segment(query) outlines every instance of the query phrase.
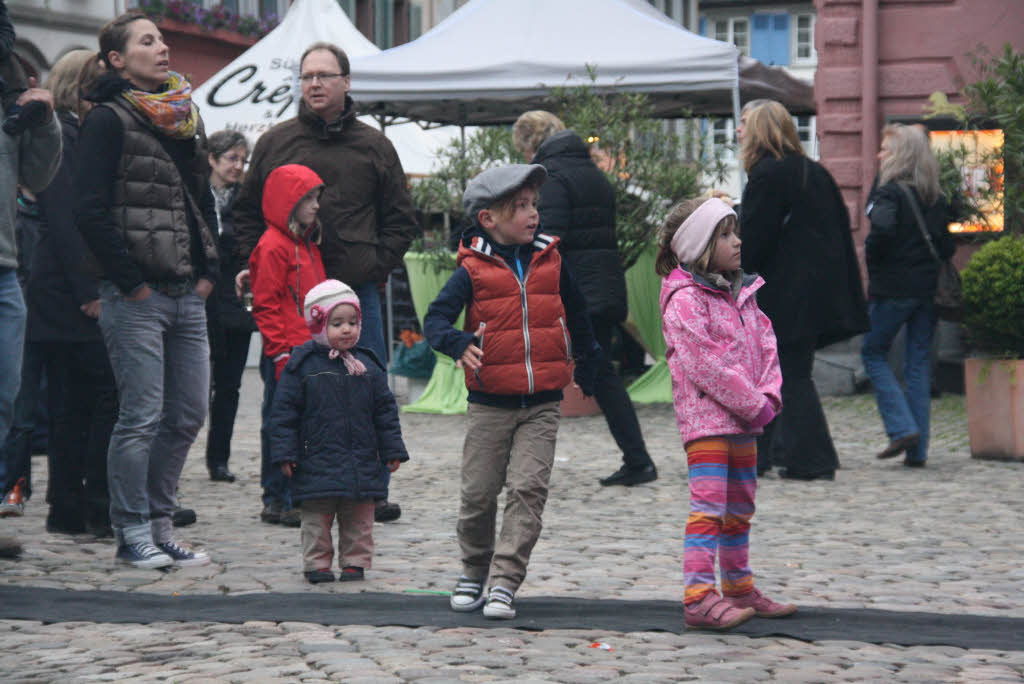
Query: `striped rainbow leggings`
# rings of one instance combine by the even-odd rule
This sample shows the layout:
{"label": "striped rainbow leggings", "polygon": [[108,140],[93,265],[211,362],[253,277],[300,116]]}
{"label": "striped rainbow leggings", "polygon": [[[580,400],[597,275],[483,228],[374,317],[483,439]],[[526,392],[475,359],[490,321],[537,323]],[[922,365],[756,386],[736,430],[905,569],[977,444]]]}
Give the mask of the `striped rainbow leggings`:
{"label": "striped rainbow leggings", "polygon": [[757,455],[755,437],[742,435],[697,439],[686,446],[689,474],[690,512],[685,531],[684,562],[684,604],[700,601],[707,593],[715,590],[715,558],[717,552],[721,573],[722,592],[726,595],[742,595],[753,590],[753,578],[748,561],[750,520],[755,512],[754,500],[757,482],[756,471]]}

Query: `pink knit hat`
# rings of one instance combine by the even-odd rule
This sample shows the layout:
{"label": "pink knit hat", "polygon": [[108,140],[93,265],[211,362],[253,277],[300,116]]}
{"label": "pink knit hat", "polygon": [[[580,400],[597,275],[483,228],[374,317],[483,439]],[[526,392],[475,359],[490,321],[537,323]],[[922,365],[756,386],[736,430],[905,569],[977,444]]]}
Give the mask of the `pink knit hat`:
{"label": "pink knit hat", "polygon": [[703,253],[719,222],[727,216],[736,216],[735,212],[730,205],[718,198],[711,198],[702,203],[677,229],[671,241],[671,249],[681,264],[690,265],[700,257]]}
{"label": "pink knit hat", "polygon": [[351,287],[337,280],[329,279],[318,284],[309,290],[304,300],[304,317],[313,339],[320,344],[328,346],[326,331],[326,324],[334,308],[342,304],[349,304],[354,306],[361,319],[361,310],[358,297]]}

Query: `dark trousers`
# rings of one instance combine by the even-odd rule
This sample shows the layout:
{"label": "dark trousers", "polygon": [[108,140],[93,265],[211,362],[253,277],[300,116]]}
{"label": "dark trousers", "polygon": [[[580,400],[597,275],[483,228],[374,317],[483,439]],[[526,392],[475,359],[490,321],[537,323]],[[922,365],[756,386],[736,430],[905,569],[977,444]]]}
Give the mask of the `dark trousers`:
{"label": "dark trousers", "polygon": [[838,458],[812,376],[815,346],[811,338],[779,345],[778,352],[783,381],[782,390],[783,409],[780,415],[766,427],[763,435],[758,438],[758,467],[761,471],[773,465],[787,468],[791,474],[812,475],[833,472],[839,467]]}
{"label": "dark trousers", "polygon": [[109,499],[107,477],[107,456],[111,434],[118,417],[118,392],[104,342],[97,340],[90,342],[58,343],[49,364],[51,384],[56,380],[64,389],[63,410],[57,419],[52,420],[49,454],[50,484],[47,497],[52,513],[91,521],[100,525],[109,525]]}
{"label": "dark trousers", "polygon": [[290,481],[281,470],[280,466],[271,463],[270,440],[270,418],[272,411],[273,398],[276,387],[275,369],[273,360],[262,354],[260,362],[260,372],[264,385],[264,393],[261,414],[262,421],[260,433],[261,437],[261,483],[263,490],[262,500],[265,505],[277,504],[286,509],[291,509]]}
{"label": "dark trousers", "polygon": [[609,429],[616,443],[623,454],[624,465],[631,468],[641,468],[653,463],[646,448],[634,407],[621,379],[616,373],[610,361],[611,337],[617,323],[594,317],[592,324],[594,334],[603,351],[597,374],[595,388],[595,398],[603,413]]}
{"label": "dark trousers", "polygon": [[217,466],[227,466],[230,456],[230,444],[239,401],[239,392],[247,358],[252,332],[245,329],[224,329],[221,334],[221,345],[216,348],[212,357],[211,379],[210,420],[207,438],[206,461],[210,470]]}
{"label": "dark trousers", "polygon": [[3,445],[5,481],[4,492],[8,491],[22,478],[26,479],[22,494],[27,499],[31,497],[31,461],[33,436],[36,426],[36,415],[43,375],[51,376],[47,383],[47,403],[51,421],[58,421],[64,404],[60,379],[53,378],[52,361],[56,354],[53,347],[62,348],[61,343],[45,343],[31,342],[25,344],[21,367],[21,382],[14,404],[10,430]]}

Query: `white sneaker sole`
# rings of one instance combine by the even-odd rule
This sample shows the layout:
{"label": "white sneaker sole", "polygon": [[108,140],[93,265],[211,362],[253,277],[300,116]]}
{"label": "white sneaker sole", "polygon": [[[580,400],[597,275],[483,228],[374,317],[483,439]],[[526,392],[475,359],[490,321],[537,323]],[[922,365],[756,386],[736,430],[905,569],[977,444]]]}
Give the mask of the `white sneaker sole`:
{"label": "white sneaker sole", "polygon": [[512,619],[516,617],[516,610],[500,602],[489,602],[484,606],[483,611],[484,617],[495,619]]}
{"label": "white sneaker sole", "polygon": [[472,612],[480,608],[486,602],[486,595],[482,593],[475,601],[468,603],[456,603],[454,595],[450,601],[450,609],[456,612]]}
{"label": "white sneaker sole", "polygon": [[24,512],[23,508],[18,508],[11,506],[5,505],[0,507],[0,517],[24,517]]}
{"label": "white sneaker sole", "polygon": [[156,569],[173,566],[174,562],[170,557],[165,555],[163,558],[155,558],[139,561],[132,561],[119,558],[115,558],[115,563],[142,569]]}
{"label": "white sneaker sole", "polygon": [[204,566],[210,564],[211,560],[209,556],[205,554],[201,556],[197,555],[195,558],[184,560],[174,560],[173,565],[177,567],[195,567]]}

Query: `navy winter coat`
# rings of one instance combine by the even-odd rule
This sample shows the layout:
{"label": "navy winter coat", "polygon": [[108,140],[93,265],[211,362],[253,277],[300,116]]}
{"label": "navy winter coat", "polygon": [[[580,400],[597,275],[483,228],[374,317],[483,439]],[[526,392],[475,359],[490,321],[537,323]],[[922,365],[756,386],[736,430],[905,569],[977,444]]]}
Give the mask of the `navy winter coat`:
{"label": "navy winter coat", "polygon": [[290,481],[293,501],[336,497],[362,500],[386,498],[390,474],[384,463],[392,460],[405,461],[409,458],[402,438],[396,402],[388,386],[385,372],[373,353],[360,348],[352,350],[368,370],[361,376],[349,375],[341,359],[329,359],[329,348],[311,341],[293,349],[276,387],[270,425],[271,459],[277,465],[290,460],[298,464]]}

